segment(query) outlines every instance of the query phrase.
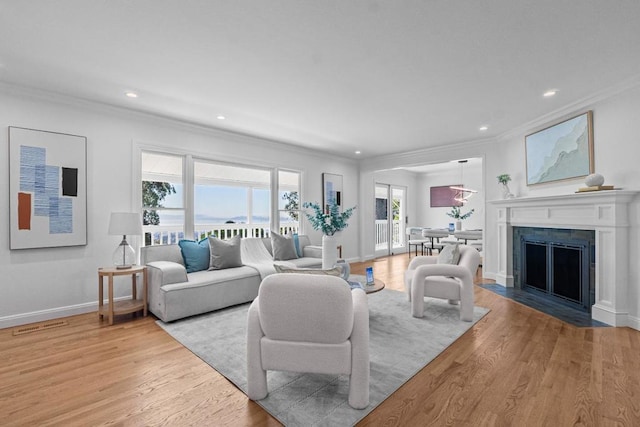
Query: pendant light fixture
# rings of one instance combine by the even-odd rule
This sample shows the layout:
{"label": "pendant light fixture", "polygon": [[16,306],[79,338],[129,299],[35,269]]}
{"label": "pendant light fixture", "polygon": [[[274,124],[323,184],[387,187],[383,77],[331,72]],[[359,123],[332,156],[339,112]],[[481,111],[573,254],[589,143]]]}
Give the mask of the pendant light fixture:
{"label": "pendant light fixture", "polygon": [[458,160],[460,167],[460,175],[461,177],[460,182],[462,182],[462,186],[450,186],[449,188],[456,191],[457,193],[454,199],[459,202],[463,204],[468,201],[468,199],[474,194],[478,191],[468,188],[464,187],[463,165],[469,161],[465,159],[466,160]]}

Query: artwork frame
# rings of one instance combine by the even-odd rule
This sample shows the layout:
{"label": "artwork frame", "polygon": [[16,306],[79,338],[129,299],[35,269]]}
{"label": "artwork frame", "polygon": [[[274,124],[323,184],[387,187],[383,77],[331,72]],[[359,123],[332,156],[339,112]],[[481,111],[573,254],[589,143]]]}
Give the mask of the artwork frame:
{"label": "artwork frame", "polygon": [[10,250],[75,246],[87,245],[87,138],[83,136],[26,128],[10,126],[8,130],[9,136],[9,166]]}
{"label": "artwork frame", "polygon": [[460,191],[451,189],[452,186],[457,187],[463,187],[463,184],[451,184],[453,185],[439,186],[431,186],[429,190],[430,198],[430,207],[461,207],[465,204],[461,201],[454,200],[458,193]]}
{"label": "artwork frame", "polygon": [[328,205],[331,200],[335,200],[339,210],[341,213],[343,206],[343,179],[342,175],[327,173],[323,173],[322,176],[323,200],[323,208],[325,212],[329,211]]}
{"label": "artwork frame", "polygon": [[527,185],[530,186],[584,177],[594,172],[593,114],[590,110],[544,128],[526,136],[525,141],[526,169]]}

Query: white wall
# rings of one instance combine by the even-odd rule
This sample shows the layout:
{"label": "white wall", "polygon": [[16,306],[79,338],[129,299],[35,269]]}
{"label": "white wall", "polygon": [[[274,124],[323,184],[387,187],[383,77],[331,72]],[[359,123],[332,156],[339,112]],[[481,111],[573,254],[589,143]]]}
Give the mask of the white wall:
{"label": "white wall", "polygon": [[[255,163],[287,167],[294,165],[303,171],[303,198],[313,201],[321,201],[321,173],[326,172],[344,175],[345,206],[359,205],[356,214],[340,237],[345,257],[351,259],[370,259],[374,257],[373,224],[373,205],[376,171],[474,157],[483,158],[484,175],[480,181],[487,201],[502,198],[496,175],[507,173],[512,175],[511,189],[517,196],[570,195],[583,184],[580,180],[527,187],[525,175],[524,135],[588,109],[594,110],[595,166],[605,177],[607,183],[626,189],[640,190],[637,164],[640,157],[640,135],[636,123],[640,113],[640,87],[635,86],[609,98],[575,105],[523,126],[498,140],[475,141],[427,150],[354,162],[256,138],[206,129],[126,111],[58,98],[45,99],[39,95],[0,86],[0,126],[4,128],[0,140],[8,147],[8,126],[18,126],[87,136],[88,140],[88,245],[79,247],[9,251],[9,217],[8,197],[0,198],[0,328],[77,313],[95,310],[97,303],[97,267],[110,263],[112,252],[119,239],[106,233],[110,211],[134,209],[132,152],[134,141],[188,150],[234,161],[245,158]],[[637,199],[630,207],[631,222],[629,252],[631,269],[628,300],[631,326],[640,329],[640,270],[637,261],[640,257],[640,209]],[[494,213],[488,203],[485,210],[484,229],[484,273],[489,278],[496,273]],[[0,150],[0,173],[8,177],[8,149]],[[320,243],[320,233],[307,229],[315,243]],[[8,194],[7,179],[0,181],[1,194]]]}
{"label": "white wall", "polygon": [[[374,226],[374,216],[373,207],[366,204],[366,200],[373,200],[377,171],[392,169],[404,166],[419,166],[427,164],[444,163],[454,160],[473,157],[482,159],[482,163],[487,161],[485,157],[488,153],[493,155],[494,140],[484,140],[471,143],[457,144],[433,149],[368,159],[363,160],[360,165],[360,191],[359,198],[363,207],[360,225],[361,229],[360,240],[362,259],[373,259],[375,255],[375,245],[373,233],[369,232]],[[418,179],[414,191],[416,203],[423,203],[429,204],[429,198],[424,202],[420,201],[428,187]],[[486,228],[481,214],[473,220],[480,222],[465,224],[465,228]],[[479,188],[485,188],[485,177],[481,175],[472,183]],[[420,209],[416,207],[416,217],[418,221],[428,222],[428,218],[421,217]],[[448,226],[449,218],[445,213],[446,209],[442,207],[444,217],[443,226]],[[461,178],[456,175],[456,182]],[[452,183],[447,181],[447,185]]]}
{"label": "white wall", "polygon": [[[485,193],[485,201],[501,199],[501,187],[497,182],[496,176],[505,173],[511,174],[510,190],[518,197],[554,195],[565,195],[569,197],[580,187],[585,186],[583,179],[578,179],[529,187],[526,186],[524,139],[526,135],[588,110],[593,110],[595,170],[605,176],[605,183],[628,190],[640,190],[638,159],[640,159],[640,134],[637,123],[640,116],[640,82],[630,82],[626,88],[618,88],[618,93],[605,97],[600,93],[593,98],[552,113],[522,126],[495,140],[474,141],[458,145],[367,160],[361,163],[360,200],[369,198],[371,182],[376,170],[427,163],[431,163],[469,157],[482,157],[484,166],[483,186]],[[630,220],[628,253],[630,269],[628,303],[628,325],[640,330],[640,228],[640,196],[629,207]],[[497,252],[495,226],[495,210],[490,203],[485,203],[483,272],[486,278],[494,278],[497,271]],[[367,235],[363,234],[360,238],[364,253],[370,253],[372,243]],[[367,217],[364,215],[362,227],[366,227]]]}
{"label": "white wall", "polygon": [[[417,184],[417,174],[408,171],[400,170],[388,170],[384,171],[376,172],[374,178],[375,183],[397,186],[406,188],[406,216],[408,220],[407,226],[413,226],[419,223],[418,218],[417,207],[420,202],[419,188]],[[371,203],[373,209],[375,209],[375,198],[366,203]],[[374,234],[375,226],[368,230],[369,234]],[[394,253],[398,251],[395,249]]]}
{"label": "white wall", "polygon": [[[421,174],[418,179],[420,195],[420,201],[418,205],[418,211],[420,226],[432,228],[447,228],[450,223],[454,223],[456,220],[447,215],[451,208],[430,206],[430,186],[443,186],[461,183],[461,176],[458,164],[452,164],[452,168]],[[462,222],[463,229],[482,229],[484,225],[484,197],[482,166],[482,161],[473,161],[464,166],[463,176],[464,180],[463,185],[478,191],[460,209],[463,214],[474,208],[473,214]]]}
{"label": "white wall", "polygon": [[[135,181],[134,146],[139,143],[186,151],[220,160],[241,161],[275,167],[295,168],[303,172],[302,195],[305,200],[322,202],[321,174],[325,172],[343,175],[345,207],[358,204],[358,168],[356,162],[257,138],[203,128],[132,112],[86,102],[50,96],[5,86],[0,86],[0,140],[4,147],[8,147],[8,125],[87,136],[88,242],[87,246],[41,249],[9,250],[9,196],[0,197],[0,328],[97,310],[97,267],[111,264],[111,256],[120,239],[106,234],[111,211],[138,211],[133,195],[139,183]],[[344,258],[358,259],[359,252],[358,241],[359,219],[357,214],[349,221],[350,226],[341,233]],[[0,194],[8,195],[8,149],[0,150],[0,173],[6,178],[0,181]],[[304,224],[305,230],[316,244],[321,243],[321,234]],[[123,285],[117,287],[117,296],[126,296],[131,292]]]}
{"label": "white wall", "polygon": [[[589,103],[572,111],[559,113],[556,117],[549,118],[543,123],[538,123],[515,134],[501,139],[496,144],[503,166],[492,164],[487,171],[488,176],[496,176],[500,173],[510,173],[513,180],[510,186],[512,192],[521,197],[572,194],[580,187],[585,187],[583,178],[562,182],[526,187],[524,136],[547,126],[588,110],[593,110],[595,171],[605,176],[605,183],[626,190],[640,190],[640,180],[638,176],[638,160],[640,156],[640,134],[637,128],[637,122],[640,115],[640,86],[635,86],[609,98]],[[630,222],[628,251],[630,270],[629,274],[628,325],[640,330],[640,271],[638,267],[640,256],[640,196],[629,207]],[[495,234],[488,234],[485,250],[485,276],[493,278],[497,272]],[[495,210],[491,205],[487,205],[487,215],[495,215]],[[495,191],[492,198],[500,199],[499,192]]]}

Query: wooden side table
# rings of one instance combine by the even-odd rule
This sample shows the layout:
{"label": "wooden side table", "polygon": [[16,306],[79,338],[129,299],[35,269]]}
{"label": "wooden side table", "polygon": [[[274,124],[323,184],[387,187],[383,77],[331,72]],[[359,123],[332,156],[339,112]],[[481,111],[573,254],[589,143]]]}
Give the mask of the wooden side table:
{"label": "wooden side table", "polygon": [[[108,315],[109,319],[109,325],[113,325],[114,315],[131,313],[143,310],[143,315],[147,317],[147,270],[146,266],[134,266],[127,269],[118,269],[114,267],[98,268],[98,277],[99,305],[98,310],[99,318],[102,319]],[[113,297],[113,281],[114,276],[123,276],[130,275],[132,284],[132,299],[128,300],[114,302]],[[137,291],[137,273],[142,273],[143,280],[142,293],[142,298],[138,300]],[[108,304],[104,306],[104,299],[103,284],[105,276],[108,277]]]}
{"label": "wooden side table", "polygon": [[349,276],[349,280],[354,281],[360,282],[366,294],[369,294],[381,291],[385,288],[385,282],[379,279],[374,278],[374,283],[370,285],[366,284],[366,276],[354,274]]}

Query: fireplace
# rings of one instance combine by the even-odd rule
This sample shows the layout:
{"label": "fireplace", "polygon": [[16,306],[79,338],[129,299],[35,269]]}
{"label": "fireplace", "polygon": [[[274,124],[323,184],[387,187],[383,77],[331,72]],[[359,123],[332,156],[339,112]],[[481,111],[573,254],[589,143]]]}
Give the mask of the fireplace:
{"label": "fireplace", "polygon": [[591,230],[580,230],[522,227],[513,227],[514,286],[581,311],[590,312],[591,307],[595,302],[595,282],[594,278],[595,264],[595,232]]}
{"label": "fireplace", "polygon": [[[628,316],[628,308],[630,266],[629,253],[629,204],[637,195],[638,191],[622,190],[612,190],[537,197],[523,197],[489,202],[487,214],[495,219],[495,230],[486,234],[488,252],[485,256],[486,276],[495,279],[497,284],[509,287],[518,286],[522,273],[514,256],[513,232],[516,228],[523,227],[591,231],[595,236],[594,249],[590,242],[588,251],[590,260],[589,273],[589,293],[591,313],[592,319],[614,326],[631,326],[640,330],[640,323]],[[553,288],[552,292],[573,298],[577,295],[561,289]],[[570,252],[558,250],[558,256],[570,255]]]}

